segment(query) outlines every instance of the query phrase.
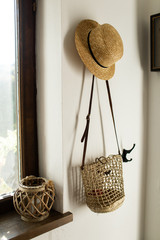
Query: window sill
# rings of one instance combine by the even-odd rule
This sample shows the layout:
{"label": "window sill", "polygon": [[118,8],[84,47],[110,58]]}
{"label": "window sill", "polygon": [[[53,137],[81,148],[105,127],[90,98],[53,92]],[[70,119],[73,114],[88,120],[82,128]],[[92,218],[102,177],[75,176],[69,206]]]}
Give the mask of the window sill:
{"label": "window sill", "polygon": [[56,211],[51,211],[49,216],[46,220],[36,223],[25,222],[21,220],[21,217],[17,214],[15,210],[11,211],[0,215],[0,239],[3,240],[7,240],[11,239],[18,240],[24,239],[25,240],[33,238],[38,236],[49,231],[68,223],[72,221],[73,221],[73,214],[69,212],[62,214]]}

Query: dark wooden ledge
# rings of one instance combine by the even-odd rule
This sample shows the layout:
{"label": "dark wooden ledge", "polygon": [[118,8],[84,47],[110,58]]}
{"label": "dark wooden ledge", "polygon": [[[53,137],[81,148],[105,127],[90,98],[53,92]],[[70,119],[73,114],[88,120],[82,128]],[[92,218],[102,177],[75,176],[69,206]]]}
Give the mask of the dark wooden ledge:
{"label": "dark wooden ledge", "polygon": [[21,220],[20,216],[14,210],[3,215],[2,213],[0,216],[0,239],[9,240],[9,239],[20,240],[25,240],[33,238],[49,231],[68,223],[72,221],[73,221],[73,217],[72,213],[69,212],[62,214],[56,211],[52,211],[47,219],[43,221],[36,223],[25,222]]}

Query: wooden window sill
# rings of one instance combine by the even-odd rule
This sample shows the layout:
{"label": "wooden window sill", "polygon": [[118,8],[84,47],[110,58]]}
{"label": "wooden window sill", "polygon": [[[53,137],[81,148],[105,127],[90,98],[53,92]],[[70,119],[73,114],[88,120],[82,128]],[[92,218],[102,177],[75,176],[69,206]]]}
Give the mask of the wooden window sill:
{"label": "wooden window sill", "polygon": [[27,222],[23,221],[19,215],[17,214],[15,210],[11,211],[0,215],[0,240],[7,240],[11,239],[18,240],[25,240],[33,238],[38,236],[49,231],[68,223],[72,221],[73,221],[73,214],[69,212],[62,214],[56,211],[51,211],[49,216],[47,219],[40,222],[35,223]]}

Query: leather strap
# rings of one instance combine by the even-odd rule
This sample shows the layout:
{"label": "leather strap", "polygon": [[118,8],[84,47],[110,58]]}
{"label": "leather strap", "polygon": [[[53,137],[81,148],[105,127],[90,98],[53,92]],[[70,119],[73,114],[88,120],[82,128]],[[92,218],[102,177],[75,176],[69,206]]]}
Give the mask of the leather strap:
{"label": "leather strap", "polygon": [[[90,121],[91,110],[92,104],[93,95],[94,83],[94,76],[93,74],[92,83],[90,96],[89,107],[88,113],[86,117],[86,125],[83,135],[81,139],[81,142],[85,141],[84,142],[84,147],[83,151],[82,164],[81,169],[83,169],[85,162],[86,151],[87,149],[88,137]],[[108,95],[110,108],[112,116],[113,123],[116,139],[118,151],[118,154],[121,155],[120,150],[118,139],[116,128],[115,119],[114,120],[113,106],[111,96],[108,80],[106,80],[106,84]]]}
{"label": "leather strap", "polygon": [[86,117],[86,125],[83,135],[81,139],[81,142],[85,141],[84,142],[84,147],[83,151],[82,164],[81,168],[83,169],[85,162],[86,151],[87,147],[88,137],[89,128],[90,120],[91,111],[92,103],[93,96],[94,82],[94,76],[93,74],[92,83],[90,97],[89,108],[88,113]]}

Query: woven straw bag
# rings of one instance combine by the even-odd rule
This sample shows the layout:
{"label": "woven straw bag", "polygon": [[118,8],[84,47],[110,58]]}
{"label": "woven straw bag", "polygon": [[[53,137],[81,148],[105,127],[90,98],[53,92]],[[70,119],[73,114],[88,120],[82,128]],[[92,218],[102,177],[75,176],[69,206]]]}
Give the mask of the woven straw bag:
{"label": "woven straw bag", "polygon": [[96,161],[90,164],[86,164],[81,172],[82,172],[82,176],[83,182],[85,188],[86,202],[89,208],[94,212],[98,213],[102,213],[109,212],[115,210],[122,205],[122,204],[124,200],[124,186],[123,182],[122,163],[122,157],[119,155],[110,155],[108,158],[102,157]]}
{"label": "woven straw bag", "polygon": [[124,189],[123,176],[122,165],[123,161],[120,152],[116,130],[114,117],[112,105],[111,96],[108,81],[106,81],[106,84],[108,92],[109,100],[112,116],[115,133],[116,139],[117,140],[118,154],[116,155],[112,155],[105,157],[96,158],[94,163],[85,164],[85,158],[87,146],[90,118],[92,102],[94,83],[94,74],[93,76],[89,108],[88,114],[86,118],[87,120],[86,126],[81,142],[85,141],[84,142],[84,146],[82,162],[81,170],[83,183],[85,189],[86,201],[87,205],[93,212],[100,213],[104,213],[116,210],[118,208],[121,206],[125,198]]}

